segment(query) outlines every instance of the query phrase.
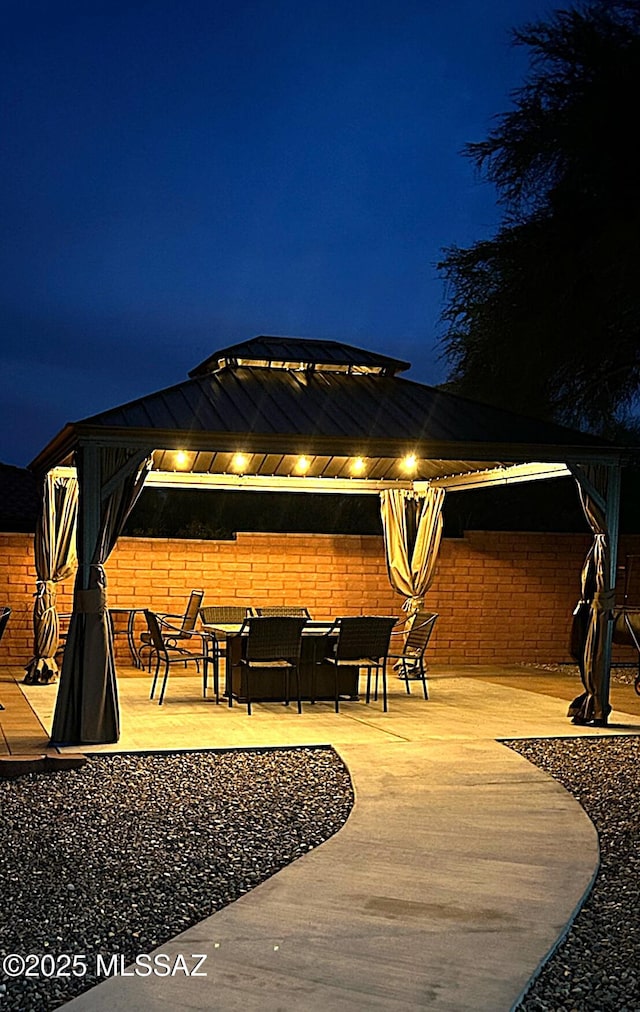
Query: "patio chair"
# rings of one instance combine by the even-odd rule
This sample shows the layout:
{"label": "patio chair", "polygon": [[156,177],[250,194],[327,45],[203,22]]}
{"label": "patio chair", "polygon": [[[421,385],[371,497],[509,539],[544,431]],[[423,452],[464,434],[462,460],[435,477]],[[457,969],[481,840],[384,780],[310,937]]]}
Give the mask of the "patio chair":
{"label": "patio chair", "polygon": [[0,609],[0,640],[1,640],[8,622],[9,618],[11,614],[11,607],[4,607]]}
{"label": "patio chair", "polygon": [[[199,662],[203,661],[203,695],[206,695],[207,675],[208,664],[211,659],[206,635],[196,632],[186,633],[182,630],[181,642],[191,640],[196,648],[190,650],[184,645],[178,647],[173,644],[173,636],[166,623],[160,621],[160,616],[145,608],[145,614],[152,653],[157,658],[150,693],[150,700],[154,697],[161,664],[165,665],[158,704],[162,706],[171,665],[181,663],[186,667],[187,663],[194,662],[199,672]],[[214,687],[217,704],[219,701],[219,684],[214,670]]]}
{"label": "patio chair", "polygon": [[393,643],[388,659],[395,661],[395,666],[398,671],[399,678],[404,679],[407,693],[410,694],[410,680],[414,678],[421,681],[425,700],[429,699],[428,695],[424,655],[439,614],[419,610],[414,614],[412,623],[408,630],[404,629],[392,636],[404,635],[405,639],[401,650],[393,650]]}
{"label": "patio chair", "polygon": [[[7,607],[0,608],[0,640],[1,640],[8,622],[9,618],[11,614],[11,608]],[[4,706],[0,703],[0,710],[4,710]]]}
{"label": "patio chair", "polygon": [[[167,640],[168,645],[179,650],[178,641],[187,640],[194,631],[204,595],[204,590],[192,590],[189,597],[185,610],[182,615],[173,613],[155,613],[160,623],[164,628],[163,635]],[[140,637],[142,645],[137,649],[138,656],[142,662],[142,654],[144,650],[149,650],[149,671],[151,667],[152,657],[155,649],[151,637],[150,631],[142,633]]]}
{"label": "patio chair", "polygon": [[[251,610],[246,606],[238,605],[216,605],[201,607],[199,611],[200,619],[203,625],[213,625],[217,623],[224,625],[238,623],[242,624]],[[219,663],[222,658],[226,659],[226,638],[217,635],[214,629],[207,630],[212,647],[212,659],[214,667],[214,675],[219,678]],[[204,689],[206,695],[206,679]]]}
{"label": "patio chair", "polygon": [[[254,679],[260,675],[260,670],[272,671],[280,670],[284,677],[284,704],[289,706],[290,692],[290,678],[293,673],[296,678],[298,714],[302,712],[299,668],[302,632],[307,618],[294,616],[250,616],[245,621],[241,633],[246,633],[240,665],[246,677],[246,694],[248,715],[252,714],[252,702]],[[231,685],[229,691],[229,705],[232,705],[233,694]]]}
{"label": "patio chair", "polygon": [[269,617],[273,617],[286,616],[311,618],[310,612],[306,607],[294,606],[268,606],[266,607],[257,607],[254,609],[256,616]]}
{"label": "patio chair", "polygon": [[370,702],[370,689],[371,673],[375,672],[375,697],[377,701],[378,677],[382,673],[383,693],[383,710],[387,711],[387,693],[386,668],[391,632],[397,621],[395,617],[379,616],[351,616],[336,619],[335,627],[337,635],[333,652],[325,657],[321,662],[335,665],[335,712],[339,713],[338,675],[340,666],[365,668],[367,672],[366,703]]}

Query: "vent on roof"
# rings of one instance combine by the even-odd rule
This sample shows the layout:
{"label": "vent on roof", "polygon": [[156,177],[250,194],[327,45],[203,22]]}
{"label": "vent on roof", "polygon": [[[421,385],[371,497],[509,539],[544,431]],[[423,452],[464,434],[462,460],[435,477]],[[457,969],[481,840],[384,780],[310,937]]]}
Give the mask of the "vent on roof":
{"label": "vent on roof", "polygon": [[191,378],[208,374],[226,368],[238,368],[242,367],[284,369],[295,371],[329,371],[362,374],[394,375],[409,368],[408,363],[369,351],[337,342],[295,338],[262,337],[219,350],[188,373]]}

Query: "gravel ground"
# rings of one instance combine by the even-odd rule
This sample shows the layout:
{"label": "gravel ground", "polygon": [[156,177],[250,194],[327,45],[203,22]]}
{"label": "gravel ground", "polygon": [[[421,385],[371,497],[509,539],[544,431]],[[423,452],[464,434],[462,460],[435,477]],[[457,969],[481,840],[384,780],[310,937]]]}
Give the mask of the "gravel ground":
{"label": "gravel ground", "polygon": [[[79,770],[30,774],[12,781],[0,781],[0,961],[9,954],[49,954],[42,971],[66,969],[70,977],[9,977],[20,966],[14,961],[0,963],[0,1011],[48,1012],[96,983],[96,955],[124,954],[125,966],[140,953],[146,953],[231,902],[329,838],[345,823],[354,801],[349,773],[333,749],[310,748],[272,751],[195,752],[177,754],[94,756]],[[88,973],[77,963],[78,978],[60,959],[60,954],[87,955]]]}
{"label": "gravel ground", "polygon": [[[107,962],[113,953],[123,953],[126,964],[234,900],[335,833],[346,821],[354,799],[348,772],[331,749],[296,749],[263,752],[195,753],[90,757],[84,768],[0,781],[0,959],[8,954],[49,954],[58,968],[60,954],[85,954],[90,969],[100,953]],[[640,783],[640,736],[602,738],[518,740],[504,743],[561,782],[580,802],[596,826],[600,837],[601,869],[594,888],[567,935],[518,1005],[520,1012],[636,1012],[640,1007],[640,821],[637,814]],[[49,1012],[98,981],[94,973],[80,977],[0,978],[0,1012]]]}
{"label": "gravel ground", "polygon": [[[576,696],[580,690],[580,675],[578,666],[573,664],[541,663],[534,663],[522,662],[522,666],[544,671],[552,672],[556,672],[574,677],[576,680]],[[630,665],[613,666],[610,670],[610,678],[612,683],[627,684],[633,684],[638,673],[638,668],[636,664]]]}
{"label": "gravel ground", "polygon": [[640,736],[623,736],[602,738],[519,740],[504,743],[554,777],[575,796],[592,820],[598,831],[601,855],[600,870],[594,887],[565,938],[545,965],[517,1008],[523,1012],[594,1012],[636,1012],[640,1007],[640,969],[638,962],[640,947]]}

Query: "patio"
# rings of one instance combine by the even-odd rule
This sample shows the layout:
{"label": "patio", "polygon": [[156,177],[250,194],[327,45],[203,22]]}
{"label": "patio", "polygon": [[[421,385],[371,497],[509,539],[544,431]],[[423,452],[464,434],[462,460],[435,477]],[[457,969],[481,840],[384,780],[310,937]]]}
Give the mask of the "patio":
{"label": "patio", "polygon": [[[120,673],[119,685],[123,733],[119,746],[98,746],[84,751],[265,747],[331,743],[348,766],[356,793],[356,805],[344,828],[327,842],[229,906],[162,946],[162,953],[208,953],[209,979],[113,977],[66,1006],[75,1010],[166,1008],[211,1009],[211,987],[215,987],[216,1007],[227,1009],[332,1008],[348,1010],[429,1008],[497,1012],[511,1008],[540,962],[570,923],[598,868],[598,844],[593,827],[578,804],[557,782],[499,743],[495,738],[543,736],[588,737],[640,733],[640,700],[630,686],[613,685],[614,714],[607,728],[582,728],[567,724],[563,705],[576,688],[574,679],[518,667],[432,667],[429,702],[391,678],[389,712],[383,715],[379,703],[345,702],[337,716],[330,702],[305,707],[302,716],[277,704],[257,704],[251,719],[243,707],[201,701],[199,678],[175,676],[162,708],[148,699],[149,678],[132,669]],[[1,689],[7,709],[0,714],[6,743],[40,750],[53,713],[56,687],[11,685],[6,668]]]}
{"label": "patio", "polygon": [[[330,744],[339,749],[341,745],[368,745],[437,740],[474,740],[640,733],[640,699],[630,685],[611,685],[614,711],[608,728],[578,728],[566,721],[566,705],[579,684],[574,676],[551,675],[522,666],[434,665],[429,671],[430,700],[424,700],[418,683],[407,696],[403,683],[391,676],[389,680],[389,712],[383,714],[380,702],[342,701],[339,715],[333,711],[333,702],[304,703],[302,716],[297,714],[294,703],[287,708],[277,703],[256,703],[250,719],[243,704],[237,703],[230,709],[224,701],[202,700],[200,675],[172,672],[165,701],[161,707],[149,699],[150,677],[134,668],[120,666],[118,687],[122,726],[120,742],[110,745],[82,746],[82,752],[117,752],[154,750],[283,747]],[[20,718],[14,731],[15,710],[7,702],[7,687],[3,684],[2,692],[7,708],[0,717],[9,752],[47,751],[58,685],[15,685]],[[5,669],[19,683],[23,673],[18,669]],[[53,751],[79,751],[77,747]]]}

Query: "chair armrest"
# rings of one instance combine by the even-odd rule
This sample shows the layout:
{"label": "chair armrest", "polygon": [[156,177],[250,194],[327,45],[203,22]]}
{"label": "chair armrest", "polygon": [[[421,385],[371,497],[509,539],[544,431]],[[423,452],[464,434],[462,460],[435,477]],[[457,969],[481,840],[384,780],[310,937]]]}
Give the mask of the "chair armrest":
{"label": "chair armrest", "polygon": [[[165,617],[158,616],[161,627],[164,630],[178,634],[182,637],[187,637],[193,635],[194,631],[184,631],[181,627],[168,622]],[[181,616],[168,616],[171,617],[176,617],[181,618]]]}

